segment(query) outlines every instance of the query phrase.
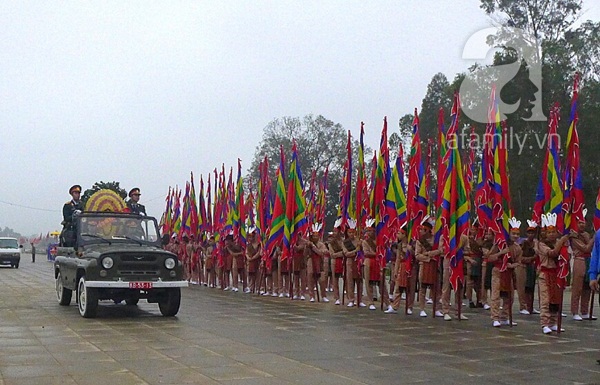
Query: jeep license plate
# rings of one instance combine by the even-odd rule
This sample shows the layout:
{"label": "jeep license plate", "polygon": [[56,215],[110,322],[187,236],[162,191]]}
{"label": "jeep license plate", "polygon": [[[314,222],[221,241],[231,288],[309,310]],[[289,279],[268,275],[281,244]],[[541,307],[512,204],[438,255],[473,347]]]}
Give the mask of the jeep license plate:
{"label": "jeep license plate", "polygon": [[132,289],[152,289],[153,287],[153,283],[151,282],[130,282],[129,284],[129,288]]}

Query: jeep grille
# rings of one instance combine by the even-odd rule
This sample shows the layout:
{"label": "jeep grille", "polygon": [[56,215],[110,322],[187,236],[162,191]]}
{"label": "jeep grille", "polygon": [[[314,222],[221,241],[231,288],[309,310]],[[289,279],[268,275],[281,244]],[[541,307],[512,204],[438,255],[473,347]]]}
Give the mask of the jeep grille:
{"label": "jeep grille", "polygon": [[159,258],[155,255],[137,255],[133,254],[129,255],[120,255],[117,267],[118,274],[122,276],[140,276],[150,278],[160,276],[160,263]]}

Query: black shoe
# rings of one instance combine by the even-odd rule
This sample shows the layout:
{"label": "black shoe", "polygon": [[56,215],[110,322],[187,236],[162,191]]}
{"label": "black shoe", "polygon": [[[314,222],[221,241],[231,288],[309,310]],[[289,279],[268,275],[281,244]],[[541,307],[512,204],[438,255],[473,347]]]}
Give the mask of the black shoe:
{"label": "black shoe", "polygon": [[476,306],[473,302],[469,302],[469,308],[476,308]]}
{"label": "black shoe", "polygon": [[483,308],[484,307],[482,303],[478,302],[476,305],[476,308]]}

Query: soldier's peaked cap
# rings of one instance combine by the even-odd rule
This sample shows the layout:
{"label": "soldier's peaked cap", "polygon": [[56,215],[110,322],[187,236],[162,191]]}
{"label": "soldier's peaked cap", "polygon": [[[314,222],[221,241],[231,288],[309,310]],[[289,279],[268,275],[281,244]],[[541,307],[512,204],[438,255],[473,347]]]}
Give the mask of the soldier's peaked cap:
{"label": "soldier's peaked cap", "polygon": [[129,191],[128,196],[131,197],[132,197],[133,194],[140,194],[141,196],[140,189],[136,187],[134,188],[133,188]]}
{"label": "soldier's peaked cap", "polygon": [[74,192],[81,192],[82,189],[80,185],[74,185],[72,186],[71,186],[69,190],[69,194],[72,194]]}

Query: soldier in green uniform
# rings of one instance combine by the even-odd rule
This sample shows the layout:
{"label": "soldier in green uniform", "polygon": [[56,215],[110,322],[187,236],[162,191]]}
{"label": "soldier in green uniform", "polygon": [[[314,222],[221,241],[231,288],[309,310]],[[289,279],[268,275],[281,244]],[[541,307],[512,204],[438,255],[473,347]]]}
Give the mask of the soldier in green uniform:
{"label": "soldier in green uniform", "polygon": [[129,191],[128,195],[130,199],[126,203],[128,208],[131,213],[143,215],[147,215],[145,210],[145,206],[139,203],[141,192],[140,194],[140,189],[136,187]]}
{"label": "soldier in green uniform", "polygon": [[71,195],[72,199],[63,205],[63,220],[62,222],[63,228],[60,235],[60,246],[71,247],[75,246],[75,228],[73,216],[83,211],[83,205],[80,199],[81,193],[81,185],[73,185],[69,190],[69,194]]}

